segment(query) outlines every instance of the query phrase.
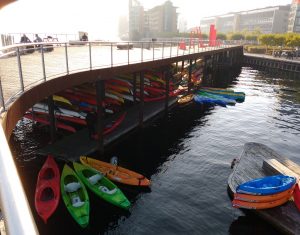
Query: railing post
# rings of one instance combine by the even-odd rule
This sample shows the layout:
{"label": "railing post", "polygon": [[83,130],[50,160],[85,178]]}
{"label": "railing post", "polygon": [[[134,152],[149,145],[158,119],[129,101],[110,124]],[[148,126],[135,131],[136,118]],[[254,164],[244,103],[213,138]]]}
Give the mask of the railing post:
{"label": "railing post", "polygon": [[44,51],[44,46],[42,43],[41,48],[41,54],[42,62],[43,76],[44,81],[46,81],[46,73],[45,66]]}
{"label": "railing post", "polygon": [[152,41],[153,54],[153,61],[154,59],[154,42]]}
{"label": "railing post", "polygon": [[111,67],[113,67],[113,46],[111,42],[110,46],[111,52]]}
{"label": "railing post", "polygon": [[66,70],[67,74],[69,74],[69,70],[68,59],[68,54],[67,43],[65,43],[65,50],[66,64],[66,68],[67,72]]}
{"label": "railing post", "polygon": [[177,58],[179,54],[179,40],[177,43]]}
{"label": "railing post", "polygon": [[164,41],[162,44],[162,60],[164,57]]}
{"label": "railing post", "polygon": [[129,49],[130,51],[129,46],[129,41],[127,46],[129,47],[127,47],[128,51],[128,66],[130,63],[130,54]]}
{"label": "railing post", "polygon": [[91,47],[91,42],[89,42],[89,52],[90,66],[90,70],[92,70],[92,60]]}
{"label": "railing post", "polygon": [[21,89],[23,93],[24,90],[24,86],[23,77],[22,68],[20,54],[19,47],[17,47],[17,58],[18,64],[19,74]]}
{"label": "railing post", "polygon": [[4,111],[6,110],[5,105],[4,97],[3,92],[1,81],[1,76],[0,78],[0,98],[1,104],[3,108],[3,112]]}
{"label": "railing post", "polygon": [[172,56],[172,41],[170,44],[170,59]]}
{"label": "railing post", "polygon": [[141,62],[143,62],[143,43],[142,41],[141,48]]}

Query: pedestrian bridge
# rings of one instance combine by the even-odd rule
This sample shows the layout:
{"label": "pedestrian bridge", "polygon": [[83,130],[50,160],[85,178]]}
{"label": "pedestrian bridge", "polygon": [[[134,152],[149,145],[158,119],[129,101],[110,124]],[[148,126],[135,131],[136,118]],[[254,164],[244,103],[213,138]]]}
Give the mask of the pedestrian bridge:
{"label": "pedestrian bridge", "polygon": [[[0,176],[3,180],[0,186],[1,209],[4,214],[6,225],[11,234],[26,234],[23,228],[28,228],[28,223],[33,224],[32,230],[29,229],[28,234],[33,234],[37,231],[22,187],[19,180],[7,142],[17,122],[23,117],[24,113],[36,103],[45,98],[65,89],[85,83],[109,79],[119,74],[136,73],[149,69],[154,69],[176,63],[195,60],[201,58],[212,58],[215,63],[226,63],[231,64],[241,59],[243,50],[241,46],[226,42],[212,43],[208,46],[206,42],[189,42],[184,51],[180,47],[180,42],[169,41],[157,42],[128,42],[121,45],[115,42],[107,42],[91,41],[89,42],[79,42],[71,45],[67,42],[62,42],[18,44],[0,49],[0,121],[2,125],[0,132]],[[16,205],[16,201],[22,202],[23,207]]]}

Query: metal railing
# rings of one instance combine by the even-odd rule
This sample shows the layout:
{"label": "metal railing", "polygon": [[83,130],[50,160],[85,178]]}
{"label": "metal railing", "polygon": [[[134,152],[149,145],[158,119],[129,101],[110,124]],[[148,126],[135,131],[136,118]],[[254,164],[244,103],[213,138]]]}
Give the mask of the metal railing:
{"label": "metal railing", "polygon": [[[35,85],[56,77],[81,71],[90,70],[107,67],[113,67],[122,65],[126,65],[148,61],[158,60],[223,48],[232,47],[232,43],[222,42],[215,42],[209,45],[207,41],[200,42],[195,40],[188,43],[181,40],[176,42],[172,41],[146,42],[104,42],[94,41],[84,42],[80,41],[64,42],[53,42],[21,44],[0,48],[0,114],[5,112],[14,99],[27,90]],[[4,213],[4,216],[7,232],[14,235],[27,234],[38,234],[36,226],[16,169],[12,155],[2,128],[0,126],[0,195],[1,209]]]}
{"label": "metal railing", "polygon": [[206,40],[201,41],[195,40],[168,41],[158,42],[151,41],[147,42],[108,42],[92,41],[86,42],[80,41],[58,42],[29,43],[10,46],[0,49],[0,113],[5,112],[9,104],[13,102],[15,98],[30,88],[40,83],[59,76],[90,70],[108,67],[112,67],[157,60],[175,57],[224,48],[233,46],[233,42],[221,41],[210,43]]}

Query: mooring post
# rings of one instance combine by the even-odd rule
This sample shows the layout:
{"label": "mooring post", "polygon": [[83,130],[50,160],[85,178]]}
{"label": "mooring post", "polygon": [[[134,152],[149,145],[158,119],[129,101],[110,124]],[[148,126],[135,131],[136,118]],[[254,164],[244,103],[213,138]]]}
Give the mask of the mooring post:
{"label": "mooring post", "polygon": [[48,102],[48,110],[49,116],[50,130],[50,134],[51,142],[53,143],[55,141],[56,133],[56,127],[54,111],[54,102],[52,94],[51,96],[49,96],[47,100]]}
{"label": "mooring post", "polygon": [[133,100],[135,104],[136,102],[136,86],[137,76],[135,72],[133,75]]}
{"label": "mooring post", "polygon": [[143,119],[144,113],[144,72],[142,72],[144,71],[140,72],[140,99],[139,116],[139,126],[142,127],[143,127],[143,121],[144,117]]}
{"label": "mooring post", "polygon": [[189,64],[190,62],[189,67],[188,82],[188,93],[190,93],[191,88],[191,84],[192,70],[192,60],[189,60]]}
{"label": "mooring post", "polygon": [[101,155],[104,153],[104,139],[103,128],[104,130],[103,123],[103,119],[104,113],[103,104],[105,92],[105,88],[104,81],[102,80],[98,80],[96,83],[96,91],[97,109],[97,128],[96,130],[98,138],[98,150]]}

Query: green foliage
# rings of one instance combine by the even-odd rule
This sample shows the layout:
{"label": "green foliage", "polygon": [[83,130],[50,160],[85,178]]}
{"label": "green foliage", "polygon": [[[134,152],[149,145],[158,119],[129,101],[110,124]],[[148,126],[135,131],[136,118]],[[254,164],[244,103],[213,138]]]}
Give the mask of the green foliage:
{"label": "green foliage", "polygon": [[231,35],[230,38],[232,40],[241,40],[245,39],[245,36],[241,33],[235,33]]}
{"label": "green foliage", "polygon": [[226,34],[221,33],[217,33],[217,39],[222,40],[227,40],[227,38]]}
{"label": "green foliage", "polygon": [[258,40],[258,36],[256,35],[246,35],[245,38],[246,40],[251,41],[257,41]]}
{"label": "green foliage", "polygon": [[284,34],[266,34],[259,36],[259,42],[264,45],[269,46],[277,46],[284,47],[282,46],[295,47],[299,47],[300,45],[300,35],[295,33],[288,33]]}

